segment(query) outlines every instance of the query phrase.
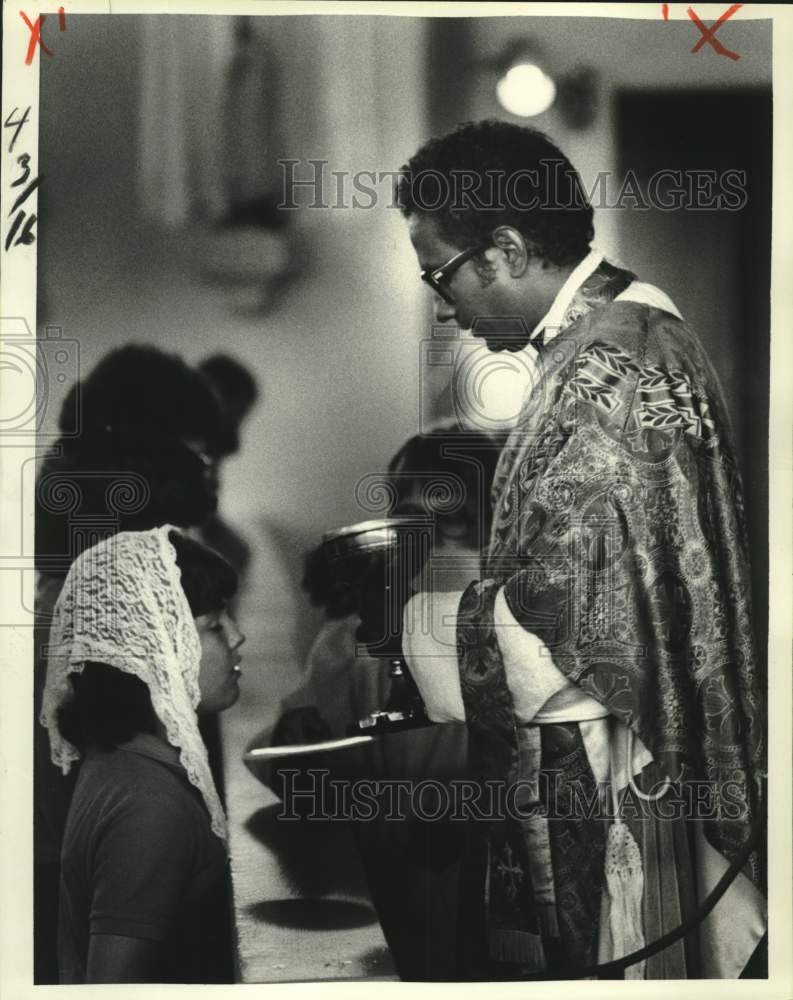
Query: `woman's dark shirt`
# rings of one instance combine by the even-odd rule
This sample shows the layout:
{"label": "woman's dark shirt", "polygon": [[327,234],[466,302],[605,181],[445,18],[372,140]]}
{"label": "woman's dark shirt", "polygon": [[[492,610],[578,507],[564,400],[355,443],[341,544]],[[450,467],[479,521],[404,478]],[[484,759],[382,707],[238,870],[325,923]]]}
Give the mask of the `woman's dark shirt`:
{"label": "woman's dark shirt", "polygon": [[231,982],[230,887],[227,858],[223,844],[211,830],[208,814],[200,794],[189,782],[174,748],[155,736],[141,734],[112,751],[90,750],[83,761],[69,812],[62,853],[59,928],[59,961],[61,983],[85,982],[90,935],[109,934],[148,939],[162,944],[162,963],[156,982]]}

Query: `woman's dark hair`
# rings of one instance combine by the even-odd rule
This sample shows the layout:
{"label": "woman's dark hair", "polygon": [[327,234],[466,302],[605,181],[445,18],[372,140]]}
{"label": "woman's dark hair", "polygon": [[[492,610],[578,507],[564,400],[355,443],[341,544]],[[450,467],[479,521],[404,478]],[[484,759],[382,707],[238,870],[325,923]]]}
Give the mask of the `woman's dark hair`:
{"label": "woman's dark hair", "polygon": [[201,372],[191,367],[177,354],[165,352],[151,345],[132,343],[111,351],[100,360],[87,376],[73,387],[63,403],[59,419],[59,429],[64,434],[75,428],[80,438],[104,432],[118,434],[127,431],[160,438],[211,442],[221,419],[221,412],[211,384]]}
{"label": "woman's dark hair", "polygon": [[206,358],[198,364],[198,369],[210,382],[216,395],[222,412],[223,422],[215,436],[215,453],[221,457],[233,454],[239,449],[239,438],[241,425],[258,398],[259,392],[257,381],[247,367],[231,356],[223,353],[217,353]]}
{"label": "woman's dark hair", "polygon": [[[400,448],[390,461],[386,478],[391,487],[395,500],[389,515],[416,513],[434,515],[441,535],[463,537],[472,548],[481,545],[488,539],[492,517],[490,488],[505,436],[492,436],[476,431],[462,431],[456,424],[437,429],[432,434],[413,436]],[[360,553],[353,565],[328,557],[325,547],[320,545],[305,557],[303,584],[313,605],[322,608],[329,619],[343,618],[355,611],[357,605],[355,587],[351,577],[364,577],[375,556]]]}
{"label": "woman's dark hair", "polygon": [[237,585],[237,574],[225,559],[213,550],[193,539],[177,532],[169,532],[169,538],[176,551],[176,559],[181,575],[181,583],[192,614],[196,617],[215,611],[225,606],[236,593]]}
{"label": "woman's dark hair", "polygon": [[[81,750],[92,744],[108,750],[140,733],[156,732],[157,721],[151,702],[147,685],[138,677],[103,663],[89,661],[84,664],[83,671],[70,677],[75,698],[61,706],[59,713],[59,728],[66,739]],[[194,540],[172,531],[168,536],[176,551],[176,561],[181,573],[181,583],[192,614],[196,617],[221,609],[235,593],[237,584],[236,573],[221,556]]]}
{"label": "woman's dark hair", "polygon": [[422,513],[434,515],[442,536],[452,527],[461,527],[464,536],[472,546],[484,544],[488,538],[492,517],[491,488],[496,466],[504,441],[504,436],[494,437],[478,431],[461,431],[455,424],[436,429],[433,433],[415,435],[406,442],[392,458],[388,467],[388,477],[396,497],[392,514],[410,513],[417,500]]}
{"label": "woman's dark hair", "polygon": [[81,751],[93,744],[107,751],[141,733],[156,733],[157,719],[152,706],[147,685],[138,677],[102,663],[85,662],[82,673],[70,675],[70,680],[74,696],[72,700],[63,704],[58,713],[58,722],[62,735]]}
{"label": "woman's dark hair", "polygon": [[136,435],[127,432],[84,439],[75,444],[64,439],[55,445],[43,461],[37,477],[35,501],[35,541],[36,569],[49,575],[64,577],[72,561],[82,550],[85,538],[96,532],[149,529],[164,524],[188,527],[203,524],[217,510],[217,490],[207,478],[204,461],[184,444],[172,440]]}
{"label": "woman's dark hair", "polygon": [[342,569],[338,560],[330,560],[323,544],[305,555],[302,584],[312,605],[323,609],[328,619],[340,619],[354,612],[356,608],[355,591]]}
{"label": "woman's dark hair", "polygon": [[63,433],[45,458],[37,478],[35,544],[37,569],[55,576],[64,576],[72,560],[80,554],[84,541],[98,531],[145,530],[168,522],[183,527],[203,524],[217,509],[217,483],[207,473],[206,463],[187,443],[203,443],[211,450],[222,421],[220,408],[209,381],[178,357],[149,346],[132,344],[109,353],[68,395],[59,418]]}
{"label": "woman's dark hair", "polygon": [[534,256],[559,266],[577,262],[587,255],[594,234],[593,212],[576,171],[565,155],[541,132],[533,128],[496,120],[462,124],[452,133],[429,141],[403,166],[396,187],[396,201],[405,216],[424,211],[435,219],[444,240],[461,249],[487,241],[495,228],[506,224],[521,232]]}

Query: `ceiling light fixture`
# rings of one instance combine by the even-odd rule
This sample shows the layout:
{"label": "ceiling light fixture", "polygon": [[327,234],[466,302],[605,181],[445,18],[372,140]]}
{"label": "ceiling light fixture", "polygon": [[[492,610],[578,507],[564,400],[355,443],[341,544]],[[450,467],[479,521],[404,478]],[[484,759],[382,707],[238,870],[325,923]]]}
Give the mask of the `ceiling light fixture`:
{"label": "ceiling light fixture", "polygon": [[557,90],[554,80],[533,62],[523,61],[512,65],[497,82],[496,91],[499,102],[506,111],[518,117],[534,117],[547,111],[555,101]]}

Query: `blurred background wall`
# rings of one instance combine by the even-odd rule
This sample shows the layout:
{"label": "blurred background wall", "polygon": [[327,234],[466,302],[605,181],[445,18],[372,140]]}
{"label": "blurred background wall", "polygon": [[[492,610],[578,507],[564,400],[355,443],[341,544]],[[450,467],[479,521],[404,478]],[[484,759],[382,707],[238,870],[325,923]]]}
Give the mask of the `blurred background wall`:
{"label": "blurred background wall", "polygon": [[[222,349],[246,362],[260,381],[263,398],[246,427],[242,451],[224,470],[224,510],[230,519],[246,524],[259,560],[260,643],[282,643],[279,655],[292,659],[311,631],[300,620],[308,612],[298,592],[298,554],[324,530],[360,518],[353,487],[364,473],[378,470],[419,424],[419,362],[430,325],[429,307],[399,213],[389,206],[389,183],[378,184],[378,203],[368,211],[333,208],[335,179],[328,177],[327,207],[291,211],[283,228],[235,234],[219,230],[230,186],[253,198],[274,188],[278,155],[301,161],[300,178],[309,159],[327,160],[329,171],[395,170],[429,134],[443,132],[459,121],[495,116],[518,121],[498,105],[494,88],[506,51],[526,42],[549,73],[559,79],[590,70],[571,109],[558,102],[529,122],[550,133],[577,166],[588,188],[601,170],[618,177],[631,167],[642,177],[661,167],[747,168],[753,185],[748,209],[727,219],[723,213],[596,210],[597,245],[667,291],[699,328],[723,379],[738,433],[755,549],[756,587],[764,615],[768,342],[770,28],[767,22],[729,22],[719,35],[741,54],[735,62],[706,47],[692,54],[699,33],[691,22],[619,21],[619,29],[600,19],[303,17],[241,19],[71,16],[68,56],[41,60],[41,164],[47,179],[40,196],[39,327],[55,326],[80,342],[82,370],[89,370],[106,351],[130,340],[152,342],[193,360]],[[260,267],[266,295],[259,303],[247,301],[234,282]],[[295,623],[292,638],[274,639],[262,623],[271,612]],[[428,403],[434,419],[447,416],[439,396]],[[55,421],[57,393],[47,419]]]}
{"label": "blurred background wall", "polygon": [[[243,525],[258,558],[257,615],[250,619],[251,647],[267,648],[268,655],[299,660],[313,629],[300,619],[310,612],[299,591],[303,551],[325,531],[361,518],[354,497],[354,484],[364,474],[380,469],[415,427],[418,393],[416,372],[426,304],[400,214],[380,202],[370,211],[320,209],[286,212],[294,278],[273,290],[269,309],[251,310],[225,286],[202,277],[206,249],[224,258],[226,245],[214,246],[207,205],[189,205],[183,191],[212,190],[195,182],[182,152],[198,149],[232,171],[236,153],[223,129],[243,117],[246,108],[201,105],[201,98],[212,95],[209,78],[228,82],[235,72],[232,18],[70,17],[70,58],[42,61],[41,160],[47,179],[40,206],[39,333],[52,324],[80,343],[82,371],[88,371],[106,351],[133,339],[181,353],[192,362],[213,351],[225,350],[251,367],[263,395],[245,429],[243,448],[224,470],[223,509],[231,520]],[[426,21],[339,18],[252,19],[253,48],[267,54],[262,76],[274,89],[254,96],[273,127],[273,147],[262,152],[262,161],[285,154],[301,162],[296,177],[310,176],[308,159],[327,159],[329,169],[395,170],[426,136]],[[60,404],[57,387],[47,417],[52,427]],[[216,72],[213,78],[206,61],[215,48]],[[333,178],[328,177],[327,204],[334,203]],[[281,623],[288,617],[295,625],[287,634]],[[152,87],[151,72],[162,74]]]}
{"label": "blurred background wall", "polygon": [[[316,210],[290,213],[289,224],[301,230],[300,279],[265,316],[241,316],[216,289],[198,278],[189,255],[189,226],[174,225],[140,201],[141,95],[146,36],[171,20],[165,43],[179,49],[191,23],[213,18],[75,17],[69,58],[43,63],[41,156],[48,178],[40,244],[40,324],[55,324],[80,341],[85,371],[110,348],[134,338],[152,342],[196,360],[209,351],[226,349],[253,367],[265,397],[247,431],[249,448],[228,471],[227,496],[232,512],[264,507],[312,529],[334,526],[352,514],[348,483],[390,454],[413,427],[416,406],[413,372],[424,299],[414,277],[415,267],[396,212]],[[288,127],[284,145],[294,159],[324,158],[339,171],[360,164],[377,169],[397,168],[426,134],[423,23],[409,20],[283,18],[275,31],[272,20],[262,18],[264,41],[278,43],[286,51],[276,68],[282,104],[276,114]],[[161,109],[152,101],[147,108],[163,136],[182,123],[161,92]],[[220,133],[205,145],[216,156],[232,158]]]}

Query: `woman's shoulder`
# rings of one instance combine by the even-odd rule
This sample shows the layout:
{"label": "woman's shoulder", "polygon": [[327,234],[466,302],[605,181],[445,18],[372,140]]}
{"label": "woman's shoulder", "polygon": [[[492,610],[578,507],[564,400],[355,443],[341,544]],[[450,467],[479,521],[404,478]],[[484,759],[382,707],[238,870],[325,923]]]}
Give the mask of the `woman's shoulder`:
{"label": "woman's shoulder", "polygon": [[65,853],[81,855],[87,850],[92,857],[133,858],[155,846],[158,854],[187,869],[202,865],[214,852],[216,838],[211,830],[209,818],[200,796],[188,781],[162,763],[150,757],[117,749],[111,751],[89,750],[82,765],[69,812],[64,848]]}
{"label": "woman's shoulder", "polygon": [[75,794],[75,804],[95,811],[95,815],[117,820],[129,812],[150,814],[162,824],[182,821],[186,814],[194,813],[200,806],[181,767],[159,759],[156,755],[141,753],[123,745],[111,750],[90,748],[81,767]]}

